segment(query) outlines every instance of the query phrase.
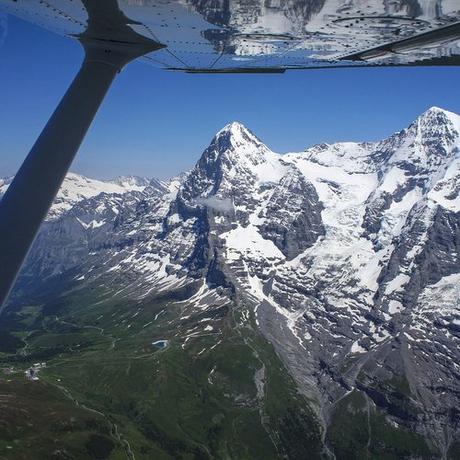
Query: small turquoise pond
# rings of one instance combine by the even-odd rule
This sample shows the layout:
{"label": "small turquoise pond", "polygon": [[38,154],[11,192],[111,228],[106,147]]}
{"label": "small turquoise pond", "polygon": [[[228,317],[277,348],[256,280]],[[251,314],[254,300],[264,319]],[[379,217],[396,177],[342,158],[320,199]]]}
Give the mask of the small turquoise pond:
{"label": "small turquoise pond", "polygon": [[158,340],[154,342],[152,342],[152,345],[160,349],[163,349],[167,347],[169,343],[169,341],[164,339],[162,340]]}

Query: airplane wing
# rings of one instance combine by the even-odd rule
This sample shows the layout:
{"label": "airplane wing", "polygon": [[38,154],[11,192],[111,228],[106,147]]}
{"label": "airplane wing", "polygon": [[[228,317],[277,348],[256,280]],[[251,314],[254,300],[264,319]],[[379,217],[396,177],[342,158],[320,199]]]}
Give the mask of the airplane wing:
{"label": "airplane wing", "polygon": [[[219,73],[226,72],[281,72],[288,69],[309,69],[331,67],[376,66],[458,65],[460,56],[460,2],[455,0],[208,0],[118,0],[119,11],[129,19],[127,26],[140,35],[165,45],[164,49],[147,54],[141,59],[163,69],[193,72]],[[0,8],[62,34],[77,37],[87,33],[91,19],[90,4],[111,5],[112,0],[0,0]],[[91,30],[93,37],[103,35],[105,39],[111,39],[111,33],[116,37],[116,17],[112,13]]]}

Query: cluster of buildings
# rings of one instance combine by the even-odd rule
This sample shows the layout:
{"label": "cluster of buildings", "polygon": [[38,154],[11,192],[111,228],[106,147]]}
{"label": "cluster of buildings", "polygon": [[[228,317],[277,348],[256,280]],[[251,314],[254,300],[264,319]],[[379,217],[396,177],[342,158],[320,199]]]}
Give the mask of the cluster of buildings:
{"label": "cluster of buildings", "polygon": [[38,374],[40,370],[46,367],[46,362],[41,362],[43,363],[37,363],[33,364],[30,368],[25,371],[25,375],[28,380],[36,381],[39,380]]}

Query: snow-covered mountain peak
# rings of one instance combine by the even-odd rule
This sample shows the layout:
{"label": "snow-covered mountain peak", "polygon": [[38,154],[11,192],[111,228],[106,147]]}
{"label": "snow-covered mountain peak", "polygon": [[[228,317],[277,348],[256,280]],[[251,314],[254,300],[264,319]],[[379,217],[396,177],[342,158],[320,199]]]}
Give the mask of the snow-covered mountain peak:
{"label": "snow-covered mountain peak", "polygon": [[426,185],[433,184],[443,176],[450,164],[458,158],[460,149],[460,117],[453,113],[436,107],[432,107],[420,116],[405,129],[377,144],[375,149],[379,157],[387,164],[387,168],[382,168],[382,172],[387,171],[395,166],[400,170],[405,171],[419,181],[423,181]]}
{"label": "snow-covered mountain peak", "polygon": [[221,189],[229,190],[242,183],[253,184],[279,181],[286,168],[281,161],[281,156],[273,152],[241,123],[235,122],[228,125],[218,132],[202,155],[192,172],[183,185],[185,195],[193,196],[215,194]]}
{"label": "snow-covered mountain peak", "polygon": [[0,178],[0,196],[4,194],[7,189],[13,178],[14,177],[2,177],[4,178]]}
{"label": "snow-covered mountain peak", "polygon": [[238,151],[249,156],[257,152],[259,156],[270,150],[257,138],[258,137],[240,122],[232,122],[218,132],[211,142],[210,148],[221,154],[231,155],[232,152]]}
{"label": "snow-covered mountain peak", "polygon": [[416,141],[422,142],[431,142],[443,138],[446,144],[457,142],[458,144],[460,133],[460,116],[456,114],[437,107],[431,107],[417,118],[408,128],[405,132],[410,135],[414,135]]}
{"label": "snow-covered mountain peak", "polygon": [[339,143],[329,144],[323,143],[315,145],[299,154],[289,154],[284,157],[287,159],[292,159],[297,157],[316,164],[328,167],[336,167],[351,173],[367,173],[375,171],[376,165],[372,155],[374,144],[368,143],[344,142],[337,142]]}
{"label": "snow-covered mountain peak", "polygon": [[121,186],[124,188],[133,190],[142,191],[146,186],[150,185],[151,180],[147,178],[131,175],[123,175],[125,176],[120,176],[110,182],[112,182]]}
{"label": "snow-covered mountain peak", "polygon": [[[111,181],[105,181],[89,178],[73,172],[69,172],[66,176],[46,219],[53,220],[58,218],[78,203],[86,199],[95,197],[101,194],[105,194],[110,195],[117,194],[121,195],[130,192],[139,192],[144,190],[147,186],[152,185],[153,179],[151,180],[133,176],[123,176]],[[0,196],[4,194],[12,181],[13,177],[0,179]]]}
{"label": "snow-covered mountain peak", "polygon": [[427,121],[431,122],[436,121],[434,122],[445,121],[443,122],[449,121],[453,124],[458,127],[460,122],[460,116],[455,113],[441,108],[436,106],[433,106],[420,115],[416,120],[416,122],[427,122]]}
{"label": "snow-covered mountain peak", "polygon": [[145,186],[136,185],[131,181],[103,181],[95,179],[91,179],[76,173],[70,172],[67,175],[49,212],[48,219],[54,219],[58,217],[64,212],[72,208],[77,203],[85,199],[97,196],[102,193],[111,194],[123,194],[132,191],[141,191]]}
{"label": "snow-covered mountain peak", "polygon": [[238,121],[234,121],[230,123],[229,123],[222,128],[216,135],[216,137],[219,137],[223,135],[238,136],[242,134],[249,134],[253,136],[254,136],[246,126],[242,123]]}

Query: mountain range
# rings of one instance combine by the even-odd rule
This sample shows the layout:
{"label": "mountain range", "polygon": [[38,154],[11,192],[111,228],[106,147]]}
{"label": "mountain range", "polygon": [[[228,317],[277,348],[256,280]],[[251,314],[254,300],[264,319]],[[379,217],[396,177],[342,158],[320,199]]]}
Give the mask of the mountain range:
{"label": "mountain range", "polygon": [[[30,253],[1,324],[23,342],[4,358],[20,355],[23,365],[44,351],[50,362],[42,377],[52,386],[77,370],[63,387],[77,400],[125,428],[124,438],[117,437],[106,459],[115,454],[118,444],[128,443],[133,458],[386,458],[460,458],[460,116],[433,106],[409,126],[380,142],[319,144],[298,153],[276,154],[241,123],[233,122],[217,133],[192,170],[168,181],[131,177],[104,182],[69,173]],[[107,381],[104,391],[94,383],[75,383],[90,371],[78,363],[84,348],[102,374],[109,365],[91,337],[69,345],[65,323],[77,334],[97,333],[107,339],[114,362],[132,369],[139,356],[156,368],[156,384],[170,387],[168,411],[177,412],[173,422],[164,419],[161,404],[140,410],[139,392],[128,411],[121,399],[116,403],[101,396],[114,390]],[[151,349],[152,339],[166,340],[166,350]],[[0,180],[0,193],[4,192],[11,179]],[[183,381],[196,382],[184,392]],[[125,392],[136,383],[125,381]],[[191,394],[198,385],[201,389],[198,395]],[[185,364],[185,355],[195,367]]]}

